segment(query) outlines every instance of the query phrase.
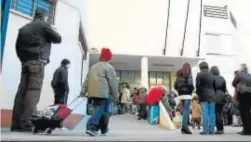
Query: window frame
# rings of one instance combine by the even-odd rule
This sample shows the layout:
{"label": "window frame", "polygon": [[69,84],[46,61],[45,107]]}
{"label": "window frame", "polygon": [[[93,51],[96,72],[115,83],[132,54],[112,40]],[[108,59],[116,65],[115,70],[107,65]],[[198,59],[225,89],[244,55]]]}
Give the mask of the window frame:
{"label": "window frame", "polygon": [[[208,55],[212,55],[210,54],[214,55],[217,55],[222,53],[222,49],[223,49],[221,36],[222,36],[221,34],[211,33],[205,33],[206,47],[205,45],[206,49],[206,54]],[[211,38],[210,40],[210,37],[216,38],[215,39],[219,40],[218,46],[216,49],[215,46],[210,45],[214,42],[210,41],[211,40],[213,39]],[[212,51],[211,47],[215,47],[214,48]]]}
{"label": "window frame", "polygon": [[81,19],[79,22],[79,26],[78,30],[79,28],[78,38],[78,42],[81,44],[83,52],[84,52],[83,55],[84,56],[83,60],[87,60],[87,56],[88,50],[87,42],[83,26],[82,21]]}
{"label": "window frame", "polygon": [[[16,5],[17,7],[17,0],[11,0],[11,11],[14,12],[15,12],[15,14],[19,15],[27,19],[28,19],[32,20],[34,16],[35,12],[35,11],[37,7],[35,7],[35,3],[37,3],[37,0],[31,0],[32,2],[32,10],[31,15],[29,15],[23,12],[17,10]],[[55,23],[55,19],[57,4],[57,0],[45,0],[45,1],[50,3],[50,7],[51,6],[53,7],[51,11],[52,12],[50,16],[47,17],[51,17],[51,18],[50,22],[47,22],[51,25],[54,25]]]}

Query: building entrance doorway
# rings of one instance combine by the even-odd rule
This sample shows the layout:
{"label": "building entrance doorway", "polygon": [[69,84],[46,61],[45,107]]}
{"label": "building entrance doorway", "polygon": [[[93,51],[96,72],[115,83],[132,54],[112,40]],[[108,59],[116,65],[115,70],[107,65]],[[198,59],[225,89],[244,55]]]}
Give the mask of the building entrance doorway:
{"label": "building entrance doorway", "polygon": [[[151,71],[148,73],[148,77],[149,87],[148,85],[149,89],[152,85],[156,86],[157,85],[161,85],[165,86],[168,90],[169,92],[171,89],[171,76],[169,72],[161,72],[155,71]],[[132,89],[135,87],[139,87],[141,84],[141,75],[140,71],[132,71],[120,70],[115,71],[117,72],[118,81],[121,82],[127,82],[130,86],[131,90]]]}

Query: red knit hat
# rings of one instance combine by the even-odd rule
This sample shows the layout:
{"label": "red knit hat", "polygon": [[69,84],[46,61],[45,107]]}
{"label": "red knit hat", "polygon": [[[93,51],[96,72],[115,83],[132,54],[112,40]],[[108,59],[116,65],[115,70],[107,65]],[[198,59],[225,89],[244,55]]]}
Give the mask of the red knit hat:
{"label": "red knit hat", "polygon": [[112,53],[109,48],[102,47],[104,48],[101,49],[101,51],[99,59],[101,61],[110,61],[112,58]]}

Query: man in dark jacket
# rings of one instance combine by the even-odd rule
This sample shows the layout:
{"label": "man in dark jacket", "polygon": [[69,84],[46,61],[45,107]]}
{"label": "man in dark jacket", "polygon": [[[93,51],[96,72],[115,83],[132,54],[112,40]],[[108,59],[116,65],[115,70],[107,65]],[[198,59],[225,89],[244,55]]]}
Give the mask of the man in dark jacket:
{"label": "man in dark jacket", "polygon": [[216,103],[215,107],[216,111],[216,124],[217,132],[216,130],[215,134],[222,134],[224,133],[223,112],[223,107],[226,102],[225,101],[227,90],[226,86],[226,82],[224,78],[225,77],[220,76],[220,72],[217,66],[212,66],[214,67],[211,67],[210,71],[214,76],[215,81],[215,85]]}
{"label": "man in dark jacket", "polygon": [[21,62],[22,67],[21,78],[19,86],[15,98],[12,118],[12,122],[11,131],[30,131],[32,126],[30,120],[31,116],[36,114],[36,107],[39,101],[44,75],[44,68],[45,64],[49,63],[49,59],[51,47],[51,43],[61,43],[61,36],[50,27],[45,21],[45,9],[38,8],[35,13],[35,16],[33,21],[25,25],[19,29],[17,38],[16,43],[16,52],[18,57]]}
{"label": "man in dark jacket", "polygon": [[204,131],[199,134],[212,134],[214,133],[215,121],[215,102],[216,98],[215,93],[215,86],[214,75],[209,72],[209,67],[207,63],[206,62],[202,62],[199,66],[201,72],[198,73],[196,79],[196,91],[199,98],[200,103],[202,108],[203,114],[203,127]]}
{"label": "man in dark jacket", "polygon": [[67,59],[63,59],[61,63],[61,66],[54,72],[53,79],[51,82],[51,85],[53,89],[55,97],[54,100],[54,104],[67,104],[69,90],[68,79],[68,69],[70,66],[70,61]]}
{"label": "man in dark jacket", "polygon": [[242,64],[241,67],[240,73],[237,75],[235,77],[232,83],[233,87],[235,87],[237,92],[237,94],[236,98],[239,102],[239,109],[243,126],[243,130],[238,134],[245,135],[251,135],[251,111],[250,113],[251,107],[251,76],[246,65],[247,64]]}

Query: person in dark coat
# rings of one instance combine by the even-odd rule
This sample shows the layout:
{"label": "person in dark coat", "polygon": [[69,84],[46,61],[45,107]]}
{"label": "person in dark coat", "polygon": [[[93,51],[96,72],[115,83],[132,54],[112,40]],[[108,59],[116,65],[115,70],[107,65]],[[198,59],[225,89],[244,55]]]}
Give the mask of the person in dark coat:
{"label": "person in dark coat", "polygon": [[205,135],[214,133],[215,121],[215,102],[216,98],[215,91],[215,84],[214,75],[209,72],[209,67],[207,63],[208,62],[203,62],[199,64],[199,67],[201,71],[197,74],[196,81],[196,91],[199,98],[199,102],[200,102],[202,108],[203,126],[203,131],[199,134],[203,134]]}
{"label": "person in dark coat", "polygon": [[216,103],[215,107],[216,113],[216,124],[217,132],[216,130],[215,134],[223,134],[224,132],[223,114],[223,107],[225,103],[226,93],[227,93],[226,82],[224,78],[225,77],[220,76],[220,72],[217,66],[212,66],[210,70],[210,71],[214,76],[215,81],[215,85]]}
{"label": "person in dark coat", "polygon": [[241,67],[240,73],[235,77],[232,83],[233,87],[237,88],[236,89],[237,95],[236,100],[240,101],[239,102],[239,109],[243,126],[243,130],[238,134],[245,135],[251,135],[251,111],[250,113],[251,107],[251,76],[248,71],[246,64],[242,64]]}
{"label": "person in dark coat", "polygon": [[138,116],[138,120],[141,120],[143,117],[143,119],[147,119],[147,115],[146,110],[147,105],[145,101],[145,99],[147,95],[147,88],[142,86],[142,87],[139,88],[139,96],[138,105],[139,111],[137,112],[139,112]]}
{"label": "person in dark coat", "polygon": [[227,93],[225,97],[225,103],[223,107],[223,121],[224,125],[231,125],[233,120],[232,108],[235,104],[233,103],[233,99],[231,95],[228,93]]}
{"label": "person in dark coat", "polygon": [[51,43],[61,43],[61,36],[57,32],[53,30],[49,24],[45,22],[46,16],[46,10],[42,9],[43,8],[39,8],[35,11],[35,15],[33,21],[25,25],[19,29],[16,42],[16,53],[21,63],[22,69],[21,73],[21,77],[19,85],[18,90],[15,97],[13,110],[12,119],[11,131],[31,131],[32,125],[30,119],[32,115],[36,115],[36,107],[39,101],[42,87],[43,86],[44,72],[45,65],[49,63],[50,52],[51,48]]}
{"label": "person in dark coat", "polygon": [[51,82],[51,85],[53,89],[54,93],[54,104],[67,104],[69,90],[68,79],[68,70],[70,66],[70,61],[68,59],[64,59],[61,61],[61,65],[54,73],[53,78]]}
{"label": "person in dark coat", "polygon": [[177,75],[178,75],[176,80],[174,84],[174,88],[177,90],[179,97],[178,97],[181,101],[184,109],[183,113],[182,124],[181,132],[185,134],[192,134],[192,133],[189,129],[189,123],[190,109],[192,97],[192,93],[194,89],[193,81],[191,73],[191,68],[189,64],[187,63],[185,63],[182,68],[182,69],[178,71]]}

